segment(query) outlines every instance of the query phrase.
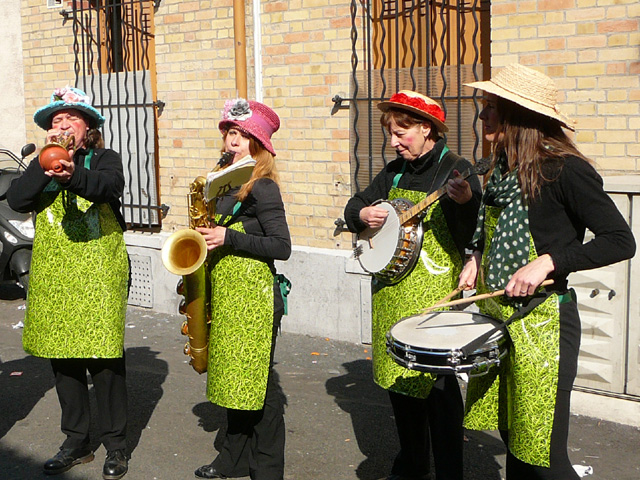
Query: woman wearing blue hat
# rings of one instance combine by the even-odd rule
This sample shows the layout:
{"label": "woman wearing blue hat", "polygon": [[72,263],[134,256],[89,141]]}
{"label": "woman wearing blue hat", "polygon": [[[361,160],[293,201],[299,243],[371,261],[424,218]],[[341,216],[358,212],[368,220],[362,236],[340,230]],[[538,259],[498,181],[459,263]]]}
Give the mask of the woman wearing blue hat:
{"label": "woman wearing blue hat", "polygon": [[26,352],[39,357],[50,358],[62,412],[61,429],[66,436],[58,453],[44,464],[44,473],[51,475],[62,473],[79,464],[92,461],[94,457],[89,438],[90,417],[87,370],[91,375],[97,400],[100,441],[108,451],[102,474],[105,480],[121,479],[128,470],[126,450],[127,400],[124,351],[124,328],[129,282],[129,262],[123,235],[126,226],[119,209],[125,182],[120,154],[105,148],[100,129],[105,119],[90,103],[90,98],[82,91],[68,86],[54,91],[50,103],[37,111],[33,117],[36,124],[47,131],[46,143],[61,142],[68,152],[67,160],[61,159],[55,169],[44,169],[37,158],[32,161],[21,178],[14,180],[6,196],[12,209],[23,212],[36,211],[36,226],[23,335],[23,346]]}

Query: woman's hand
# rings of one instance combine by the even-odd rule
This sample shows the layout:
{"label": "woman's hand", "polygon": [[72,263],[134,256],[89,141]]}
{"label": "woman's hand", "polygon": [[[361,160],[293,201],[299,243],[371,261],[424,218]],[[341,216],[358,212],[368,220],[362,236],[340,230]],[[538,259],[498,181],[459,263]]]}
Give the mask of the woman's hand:
{"label": "woman's hand", "polygon": [[212,251],[214,249],[224,245],[226,234],[226,227],[216,226],[213,228],[197,227],[195,230],[202,234],[206,242],[208,251]]}
{"label": "woman's hand", "polygon": [[459,288],[463,288],[465,290],[469,290],[475,288],[476,282],[481,260],[481,252],[477,250],[472,253],[468,258],[459,276]]}
{"label": "woman's hand", "polygon": [[61,171],[57,172],[53,170],[50,170],[43,172],[48,176],[52,178],[58,182],[62,184],[69,182],[74,173],[75,169],[75,165],[73,161],[58,160],[60,164],[63,168]]}
{"label": "woman's hand", "polygon": [[384,223],[388,215],[388,211],[380,207],[374,206],[369,206],[361,209],[359,215],[361,221],[365,223],[368,227],[372,228],[376,228],[381,227]]}
{"label": "woman's hand", "polygon": [[[63,170],[56,172],[52,170],[45,171],[45,175],[49,176],[58,182],[63,184],[69,182],[75,170],[75,165],[73,161],[73,157],[75,152],[73,145],[70,145],[71,149],[67,151],[71,161],[59,160],[60,165],[63,167]],[[63,133],[57,128],[52,128],[47,131],[46,140],[45,140],[47,144],[59,141],[60,135]]]}
{"label": "woman's hand", "polygon": [[555,270],[552,258],[549,254],[544,254],[517,271],[512,277],[505,288],[505,292],[508,296],[515,297],[525,297],[533,294],[542,282],[547,278],[549,274]]}
{"label": "woman's hand", "polygon": [[452,200],[458,204],[464,204],[471,200],[472,196],[472,191],[469,183],[465,179],[458,177],[459,173],[457,170],[454,170],[454,175],[458,178],[449,179],[447,183],[447,194]]}

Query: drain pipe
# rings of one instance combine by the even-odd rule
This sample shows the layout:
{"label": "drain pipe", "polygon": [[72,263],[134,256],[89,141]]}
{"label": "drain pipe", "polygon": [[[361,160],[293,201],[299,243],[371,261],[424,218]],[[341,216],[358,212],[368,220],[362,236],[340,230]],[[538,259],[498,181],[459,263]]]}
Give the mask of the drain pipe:
{"label": "drain pipe", "polygon": [[246,54],[246,44],[244,0],[233,0],[234,32],[235,53],[236,87],[238,96],[247,99],[247,77]]}

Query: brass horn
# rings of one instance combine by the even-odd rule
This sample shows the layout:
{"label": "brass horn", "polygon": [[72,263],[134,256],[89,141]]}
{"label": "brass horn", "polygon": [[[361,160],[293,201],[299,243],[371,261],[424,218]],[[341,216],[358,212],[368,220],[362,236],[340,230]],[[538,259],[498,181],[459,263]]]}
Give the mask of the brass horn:
{"label": "brass horn", "polygon": [[190,363],[196,372],[203,373],[207,370],[209,325],[207,311],[207,301],[208,297],[206,275],[206,269],[207,246],[203,236],[194,228],[210,226],[210,213],[203,194],[206,179],[200,175],[190,185],[190,190],[188,195],[189,229],[178,230],[169,236],[162,248],[161,255],[163,265],[171,273],[182,276],[182,280],[178,286],[178,293],[185,296],[179,311],[186,316],[186,320],[180,331],[189,338],[183,352],[191,357]]}
{"label": "brass horn", "polygon": [[197,231],[190,229],[183,229],[173,233],[166,241],[162,248],[161,254],[163,264],[168,271],[174,274],[183,276],[193,274],[204,262],[207,255],[207,246],[203,236]]}

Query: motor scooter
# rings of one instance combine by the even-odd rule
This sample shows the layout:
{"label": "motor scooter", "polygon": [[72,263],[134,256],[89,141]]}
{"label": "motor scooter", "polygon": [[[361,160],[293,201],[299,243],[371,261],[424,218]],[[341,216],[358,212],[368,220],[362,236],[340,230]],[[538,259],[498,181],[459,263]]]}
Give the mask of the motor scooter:
{"label": "motor scooter", "polygon": [[31,213],[20,213],[11,209],[6,200],[6,193],[13,179],[17,178],[22,175],[26,168],[24,159],[36,150],[36,146],[32,143],[24,146],[21,151],[21,158],[9,150],[0,148],[0,283],[18,283],[26,292],[28,288],[33,239],[34,235],[34,225]]}

